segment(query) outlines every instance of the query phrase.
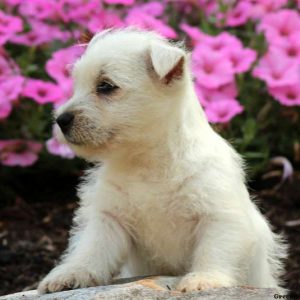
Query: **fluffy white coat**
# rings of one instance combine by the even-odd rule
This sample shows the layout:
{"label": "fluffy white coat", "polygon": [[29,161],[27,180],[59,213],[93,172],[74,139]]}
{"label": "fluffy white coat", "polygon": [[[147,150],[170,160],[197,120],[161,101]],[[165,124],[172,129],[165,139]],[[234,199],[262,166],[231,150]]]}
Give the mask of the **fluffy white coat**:
{"label": "fluffy white coat", "polygon": [[[188,55],[181,47],[172,44],[152,33],[128,29],[102,32],[93,38],[84,54],[74,66],[75,89],[73,97],[57,111],[57,115],[67,112],[73,112],[75,117],[71,132],[63,138],[77,154],[89,160],[102,163],[89,171],[79,191],[81,201],[74,220],[75,226],[72,231],[69,246],[59,265],[52,270],[39,285],[39,293],[53,292],[68,288],[84,287],[100,284],[108,284],[114,276],[130,276],[156,274],[179,275],[183,276],[177,288],[181,291],[190,291],[210,288],[243,285],[258,287],[278,287],[282,268],[281,260],[286,256],[285,248],[277,235],[272,232],[267,221],[250,199],[245,183],[242,160],[235,150],[210,127],[196,97],[189,69]],[[118,87],[111,95],[95,93],[97,82],[110,81]]]}

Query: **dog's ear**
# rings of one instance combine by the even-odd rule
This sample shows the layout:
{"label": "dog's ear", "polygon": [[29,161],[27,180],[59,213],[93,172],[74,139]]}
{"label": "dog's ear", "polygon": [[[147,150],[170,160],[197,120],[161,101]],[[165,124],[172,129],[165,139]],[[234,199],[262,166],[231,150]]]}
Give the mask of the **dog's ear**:
{"label": "dog's ear", "polygon": [[153,68],[156,73],[162,81],[166,84],[173,82],[174,80],[182,78],[184,71],[184,66],[186,58],[185,57],[185,53],[182,49],[160,42],[153,42],[150,46],[150,57]]}

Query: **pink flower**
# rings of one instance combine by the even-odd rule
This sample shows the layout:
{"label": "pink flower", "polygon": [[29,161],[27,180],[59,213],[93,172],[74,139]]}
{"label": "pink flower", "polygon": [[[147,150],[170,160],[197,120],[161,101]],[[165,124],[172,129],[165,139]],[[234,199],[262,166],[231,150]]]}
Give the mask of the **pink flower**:
{"label": "pink flower", "polygon": [[4,92],[0,89],[0,120],[7,118],[10,114],[12,110],[12,106],[11,102],[6,96]]}
{"label": "pink flower", "polygon": [[85,23],[86,27],[93,33],[97,33],[107,28],[119,28],[123,26],[124,24],[120,17],[113,11],[105,10],[103,10],[97,14],[93,14],[92,16],[89,16],[89,20]]}
{"label": "pink flower", "polygon": [[7,6],[12,6],[12,7],[20,4],[23,0],[6,0],[3,2],[5,2]]}
{"label": "pink flower", "polygon": [[134,4],[135,0],[104,0],[105,3],[110,4],[119,4],[126,5],[130,5]]}
{"label": "pink flower", "polygon": [[4,80],[9,76],[13,74],[13,71],[10,64],[9,60],[8,60],[2,56],[0,56],[0,80]]}
{"label": "pink flower", "polygon": [[193,72],[195,76],[198,83],[202,86],[209,88],[217,88],[222,85],[227,84],[234,81],[233,70],[231,63],[227,59],[224,55],[209,51],[203,47],[197,46],[193,52],[192,57],[192,62]]}
{"label": "pink flower", "polygon": [[38,153],[42,150],[42,146],[40,143],[32,141],[20,140],[2,140],[0,143],[0,161],[3,165],[10,166],[20,166],[24,167],[29,166],[33,164],[37,161],[38,157]]}
{"label": "pink flower", "polygon": [[300,79],[300,66],[291,59],[284,56],[276,49],[270,48],[267,54],[260,60],[258,65],[254,68],[253,73],[252,71],[253,76],[257,77],[267,82],[268,86],[272,88],[275,87],[280,87],[288,85],[292,85],[298,83]]}
{"label": "pink flower", "polygon": [[67,145],[59,143],[59,141],[54,137],[50,138],[52,139],[47,140],[46,145],[48,152],[54,155],[57,155],[62,157],[65,158],[71,159],[75,157],[75,155],[74,153]]}
{"label": "pink flower", "polygon": [[15,76],[11,76],[6,78],[6,80],[0,81],[0,89],[5,98],[10,101],[17,99],[21,93],[23,88],[24,81],[24,77],[17,75]]}
{"label": "pink flower", "polygon": [[52,58],[47,61],[46,66],[46,70],[49,75],[59,83],[63,82],[66,80],[70,79],[70,76],[69,67],[74,64],[77,59],[81,56],[84,51],[84,48],[79,46],[80,45],[76,45],[66,48],[64,48],[52,53]]}
{"label": "pink flower", "polygon": [[[160,20],[155,17],[158,17],[157,12],[157,7],[154,11],[153,7],[148,8],[151,3],[150,3],[131,8],[125,20],[126,24],[129,25],[133,25],[143,29],[156,31],[163,36],[169,38],[175,38],[177,37],[177,33],[171,27],[166,24],[161,20]],[[159,6],[159,2],[157,2],[158,4]]]}
{"label": "pink flower", "polygon": [[258,19],[266,15],[271,12],[273,12],[277,10],[287,4],[288,0],[275,0],[277,1],[271,0],[258,0],[260,1],[254,0],[245,0],[248,2],[252,5],[251,12],[251,14],[252,18],[257,19]]}
{"label": "pink flower", "polygon": [[282,55],[299,62],[300,64],[300,40],[298,35],[295,34],[290,36],[286,39],[282,39],[275,41],[271,47],[271,48],[275,48],[282,53]]}
{"label": "pink flower", "polygon": [[46,82],[41,80],[35,79],[28,79],[23,90],[23,96],[30,98],[31,98],[39,104],[53,103],[57,102],[63,98],[63,94],[60,88],[56,85],[50,82]]}
{"label": "pink flower", "polygon": [[[94,19],[102,18],[105,14],[106,10],[102,8],[101,2],[100,4],[98,0],[83,1],[81,0],[80,1],[76,0],[64,0],[59,3],[63,5],[59,5],[59,12],[62,18],[66,22],[73,22],[79,24],[85,28],[89,28],[89,23]],[[101,20],[103,24],[105,20]]]}
{"label": "pink flower", "polygon": [[270,94],[283,105],[288,106],[300,105],[300,83],[290,86],[286,86],[275,88],[270,88],[269,91]]}
{"label": "pink flower", "polygon": [[14,36],[11,40],[13,43],[20,44],[28,46],[36,46],[56,40],[67,41],[70,37],[70,33],[68,32],[60,31],[62,30],[58,27],[60,26],[53,25],[49,25],[40,21],[34,20],[33,19],[30,23],[31,27],[31,31],[21,34]]}
{"label": "pink flower", "polygon": [[243,107],[234,99],[226,99],[215,102],[212,102],[208,105],[206,106],[205,111],[206,114],[209,121],[209,122],[216,123],[225,123],[229,122],[232,118],[239,114],[243,111]]}
{"label": "pink flower", "polygon": [[256,53],[253,49],[245,48],[233,47],[233,48],[225,50],[226,55],[231,63],[234,73],[242,73],[248,71],[253,63],[256,59]]}
{"label": "pink flower", "polygon": [[0,49],[0,82],[7,81],[9,78],[14,77],[19,75],[20,73],[19,67],[17,65],[4,51],[1,54],[1,47]]}
{"label": "pink flower", "polygon": [[14,61],[7,56],[5,52],[1,53],[4,56],[0,56],[0,119],[8,117],[12,110],[12,101],[17,99],[20,94],[21,93],[24,81],[23,77],[19,75],[20,72],[18,67]]}
{"label": "pink flower", "polygon": [[22,20],[18,17],[13,16],[5,14],[4,12],[0,10],[0,45],[4,45],[13,35],[23,30],[23,24]]}
{"label": "pink flower", "polygon": [[84,5],[82,0],[59,0],[57,4],[58,14],[64,22],[67,22],[72,21],[73,17],[72,13],[77,12],[80,7],[82,8],[80,9],[84,9],[83,6]]}
{"label": "pink flower", "polygon": [[198,47],[203,46],[207,47],[209,51],[218,52],[220,52],[236,48],[241,48],[244,46],[243,45],[239,39],[235,36],[229,33],[225,32],[223,32],[215,36],[213,36],[206,34],[196,27],[190,26],[184,23],[180,25],[180,27],[192,40],[193,45],[200,46]]}
{"label": "pink flower", "polygon": [[234,26],[239,26],[245,24],[248,20],[250,18],[251,14],[250,14],[252,6],[247,2],[237,2],[238,4],[231,10],[229,12],[226,17],[226,25],[229,26],[236,27]]}
{"label": "pink flower", "polygon": [[269,43],[273,44],[272,43],[278,39],[285,39],[290,36],[295,34],[299,36],[300,34],[300,20],[299,15],[296,11],[292,10],[285,9],[278,12],[272,13],[265,16],[262,20],[257,29],[264,32]]}
{"label": "pink flower", "polygon": [[59,17],[66,23],[71,22],[79,23],[83,26],[86,26],[90,19],[97,15],[102,11],[100,1],[96,0],[88,0],[90,1],[82,0],[59,0],[57,4],[57,9]]}
{"label": "pink flower", "polygon": [[189,25],[184,23],[180,25],[180,29],[186,33],[190,38],[192,41],[193,46],[197,45],[197,43],[204,39],[204,38],[208,36],[201,31],[200,31],[198,27],[189,26]]}
{"label": "pink flower", "polygon": [[66,100],[71,94],[73,86],[73,82],[70,76],[70,68],[83,52],[85,48],[78,46],[73,46],[68,48],[64,48],[52,53],[52,58],[47,61],[46,66],[46,70],[49,75],[56,81],[63,92]]}
{"label": "pink flower", "polygon": [[164,7],[162,3],[158,1],[151,1],[153,2],[145,3],[141,6],[138,8],[141,10],[145,13],[155,17],[158,17],[162,15],[164,11]]}
{"label": "pink flower", "polygon": [[212,102],[214,102],[226,99],[235,99],[238,94],[237,88],[234,82],[230,83],[219,87],[220,88],[213,89],[209,89],[202,86],[196,83],[195,86],[196,92],[198,96],[200,102],[204,107],[208,105]]}
{"label": "pink flower", "polygon": [[198,5],[200,6],[201,10],[203,10],[206,16],[209,16],[217,12],[219,7],[219,3],[217,1],[213,0],[214,1],[206,0],[198,0]]}
{"label": "pink flower", "polygon": [[243,46],[240,40],[236,37],[226,32],[223,32],[216,36],[214,36],[204,35],[204,37],[203,42],[198,43],[199,47],[204,45],[206,47],[210,50],[214,52],[222,52],[226,50],[230,50],[236,48],[242,48]]}
{"label": "pink flower", "polygon": [[25,16],[30,18],[45,19],[49,20],[54,18],[56,11],[56,4],[54,0],[23,0],[19,8],[19,11],[21,15]]}
{"label": "pink flower", "polygon": [[8,74],[11,76],[0,77],[0,119],[4,119],[8,117],[10,114],[12,110],[12,101],[17,99],[21,93],[23,87],[24,79],[22,76]]}

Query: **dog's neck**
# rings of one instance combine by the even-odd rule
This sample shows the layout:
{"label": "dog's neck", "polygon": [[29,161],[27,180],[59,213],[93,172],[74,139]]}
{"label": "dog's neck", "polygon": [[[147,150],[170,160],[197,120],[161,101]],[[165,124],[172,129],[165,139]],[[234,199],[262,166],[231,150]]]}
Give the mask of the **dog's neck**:
{"label": "dog's neck", "polygon": [[152,128],[147,128],[148,135],[140,138],[134,142],[123,145],[121,150],[117,151],[105,162],[108,168],[114,169],[118,173],[123,172],[127,174],[148,173],[150,177],[156,177],[167,176],[176,170],[180,171],[181,161],[186,161],[186,158],[195,153],[194,148],[196,147],[200,148],[207,131],[212,131],[209,125],[192,86],[192,84],[180,99],[174,99],[174,104],[177,100],[177,104],[172,112],[168,116],[167,120],[163,120],[162,122],[153,124]]}

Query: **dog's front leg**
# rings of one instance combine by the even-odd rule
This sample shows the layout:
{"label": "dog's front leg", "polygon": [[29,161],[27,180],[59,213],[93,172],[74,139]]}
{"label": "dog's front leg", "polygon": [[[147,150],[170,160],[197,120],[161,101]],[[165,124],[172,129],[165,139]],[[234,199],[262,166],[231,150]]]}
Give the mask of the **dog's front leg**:
{"label": "dog's front leg", "polygon": [[245,236],[247,236],[247,231],[243,229],[243,225],[232,216],[232,218],[228,218],[221,220],[209,220],[199,223],[197,229],[197,240],[193,255],[192,265],[189,273],[184,276],[179,283],[177,289],[184,292],[207,289],[233,286],[237,284],[238,271],[237,269],[244,251],[248,249],[249,252],[251,248],[250,240],[245,246]]}
{"label": "dog's front leg", "polygon": [[[113,275],[118,272],[128,254],[130,246],[130,241],[129,237],[125,231],[115,218],[108,213],[100,213],[92,212],[84,225],[80,224],[75,229],[71,238],[69,247],[61,263],[48,274],[39,285],[38,289],[39,293],[55,292],[67,289],[92,286],[106,284],[110,281]],[[78,215],[80,219],[80,209]]]}

